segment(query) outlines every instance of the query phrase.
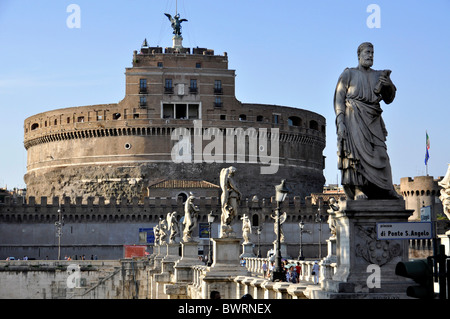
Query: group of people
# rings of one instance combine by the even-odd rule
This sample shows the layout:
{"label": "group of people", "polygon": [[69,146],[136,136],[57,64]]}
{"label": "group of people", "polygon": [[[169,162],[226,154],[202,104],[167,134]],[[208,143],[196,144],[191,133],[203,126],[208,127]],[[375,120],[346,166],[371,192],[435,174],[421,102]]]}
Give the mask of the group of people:
{"label": "group of people", "polygon": [[[282,265],[281,263],[283,273],[283,277],[286,282],[299,283],[300,279],[301,268],[300,261],[295,264],[288,264],[286,260],[282,260]],[[262,267],[264,278],[271,278],[273,271],[274,267],[274,261],[270,261],[269,266],[264,260]],[[316,260],[313,266],[311,275],[313,275],[314,280],[314,284],[319,284],[319,266]]]}

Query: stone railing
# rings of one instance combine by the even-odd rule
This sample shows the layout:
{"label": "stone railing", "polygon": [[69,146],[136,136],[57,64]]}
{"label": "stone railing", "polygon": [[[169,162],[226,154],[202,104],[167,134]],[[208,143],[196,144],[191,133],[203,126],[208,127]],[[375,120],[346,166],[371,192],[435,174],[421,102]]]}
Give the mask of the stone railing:
{"label": "stone railing", "polygon": [[[311,274],[315,260],[300,260],[288,259],[286,264],[295,264],[300,263],[301,269],[299,280],[305,282],[314,282],[314,278]],[[248,271],[250,271],[253,276],[264,277],[263,272],[263,263],[266,262],[269,267],[269,258],[245,257],[245,265]],[[324,279],[330,279],[335,272],[336,264],[328,262],[324,260],[319,262],[320,269],[319,283]]]}

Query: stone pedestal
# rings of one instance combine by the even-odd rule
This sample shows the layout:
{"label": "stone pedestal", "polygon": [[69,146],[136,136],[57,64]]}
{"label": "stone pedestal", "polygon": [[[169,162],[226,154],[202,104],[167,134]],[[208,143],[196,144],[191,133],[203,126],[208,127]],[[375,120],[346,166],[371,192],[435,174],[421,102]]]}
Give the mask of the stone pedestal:
{"label": "stone pedestal", "polygon": [[173,273],[174,265],[176,261],[177,261],[181,258],[179,253],[181,245],[178,243],[173,243],[171,244],[167,244],[167,255],[163,258],[162,263],[162,272],[164,272]]}
{"label": "stone pedestal", "polygon": [[[282,259],[292,259],[291,256],[288,255],[287,250],[287,244],[284,242],[283,241],[280,245],[280,251]],[[273,249],[276,256],[277,246],[276,240],[273,244]]]}
{"label": "stone pedestal", "polygon": [[173,42],[173,48],[177,49],[181,49],[183,46],[182,47],[182,42],[183,38],[181,36],[177,35],[176,35],[172,38]]}
{"label": "stone pedestal", "polygon": [[[194,242],[181,242],[181,258],[175,261],[173,268],[174,268],[174,272],[171,278],[171,283],[164,283],[164,294],[170,299],[183,299],[187,298],[187,287],[192,280],[193,275],[192,266],[200,264],[198,257],[198,242],[192,241]],[[169,250],[173,255],[175,252],[175,245],[179,244],[169,244]]]}
{"label": "stone pedestal", "polygon": [[253,243],[249,242],[250,243],[243,243],[242,246],[242,255],[241,253],[240,258],[249,257],[255,257],[255,254],[253,252]]}
{"label": "stone pedestal", "polygon": [[202,279],[202,299],[208,299],[211,291],[215,290],[219,291],[223,299],[232,299],[239,298],[242,296],[236,296],[235,284],[233,278],[240,276],[249,276],[249,273],[245,267],[240,266],[240,238],[213,238],[213,264],[209,267]]}
{"label": "stone pedestal", "polygon": [[191,266],[199,264],[200,262],[198,258],[198,242],[181,242],[182,252],[181,260],[180,258],[174,265],[175,273],[174,271],[175,276],[174,280],[176,283],[183,282],[190,282],[192,279],[192,271]]}
{"label": "stone pedestal", "polygon": [[[352,298],[356,299],[377,298],[406,298],[406,287],[412,283],[408,280],[395,275],[395,268],[398,262],[408,261],[408,240],[377,240],[376,226],[378,222],[407,222],[413,210],[406,210],[403,199],[398,200],[367,200],[345,201],[338,202],[340,209],[335,213],[336,227],[336,271],[331,280],[325,278],[322,283],[322,289],[314,290],[312,297],[321,299],[334,298]],[[333,251],[333,243],[329,242]]]}

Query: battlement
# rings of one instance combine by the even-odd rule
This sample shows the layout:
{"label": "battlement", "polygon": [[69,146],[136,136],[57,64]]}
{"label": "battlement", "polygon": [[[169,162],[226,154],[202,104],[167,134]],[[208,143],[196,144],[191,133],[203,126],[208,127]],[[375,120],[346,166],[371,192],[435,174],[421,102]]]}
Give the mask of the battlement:
{"label": "battlement", "polygon": [[[73,201],[68,197],[60,198],[55,196],[49,200],[46,196],[40,198],[40,203],[37,203],[35,197],[29,197],[27,203],[23,197],[12,198],[7,196],[4,203],[0,205],[0,222],[9,222],[13,223],[20,222],[37,223],[54,222],[59,220],[59,212],[66,222],[158,222],[160,218],[164,218],[168,212],[176,211],[178,219],[184,216],[184,204],[181,197],[177,198],[157,197],[145,197],[141,200],[135,196],[130,202],[126,198],[120,199],[113,197],[106,199],[102,197],[90,197],[84,202],[80,196]],[[282,210],[287,212],[289,221],[295,222],[300,220],[313,221],[319,207],[323,208],[322,214],[326,214],[327,207],[323,201],[318,201],[318,205],[313,205],[310,197],[306,197],[303,204],[299,196],[286,199],[282,206]],[[275,197],[265,199],[247,198],[240,203],[239,214],[238,218],[244,214],[251,216],[258,215],[258,220],[269,221],[276,207]],[[219,197],[197,197],[193,203],[198,206],[200,211],[199,222],[207,222],[207,215],[212,211],[219,217],[221,209]]]}
{"label": "battlement", "polygon": [[400,190],[403,196],[422,196],[427,195],[427,196],[431,195],[433,196],[438,194],[440,190],[440,186],[438,185],[438,181],[442,180],[442,176],[435,178],[432,176],[417,176],[413,178],[409,177],[404,177],[400,179]]}

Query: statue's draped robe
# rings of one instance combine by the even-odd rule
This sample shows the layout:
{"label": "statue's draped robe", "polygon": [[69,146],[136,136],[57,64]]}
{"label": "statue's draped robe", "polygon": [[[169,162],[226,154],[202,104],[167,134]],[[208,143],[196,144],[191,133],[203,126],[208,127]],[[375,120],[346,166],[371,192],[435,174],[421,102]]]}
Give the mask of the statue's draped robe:
{"label": "statue's draped robe", "polygon": [[393,187],[390,164],[385,142],[387,134],[383,120],[381,116],[382,110],[379,103],[382,99],[388,104],[392,102],[395,96],[396,86],[384,86],[379,94],[374,94],[374,89],[382,72],[370,69],[362,71],[357,68],[347,68],[341,75],[338,81],[335,93],[334,104],[337,122],[340,114],[344,116],[344,123],[347,129],[347,134],[343,138],[338,137],[338,167],[342,172],[342,185],[359,186],[369,192],[373,185],[383,190],[392,191]]}

